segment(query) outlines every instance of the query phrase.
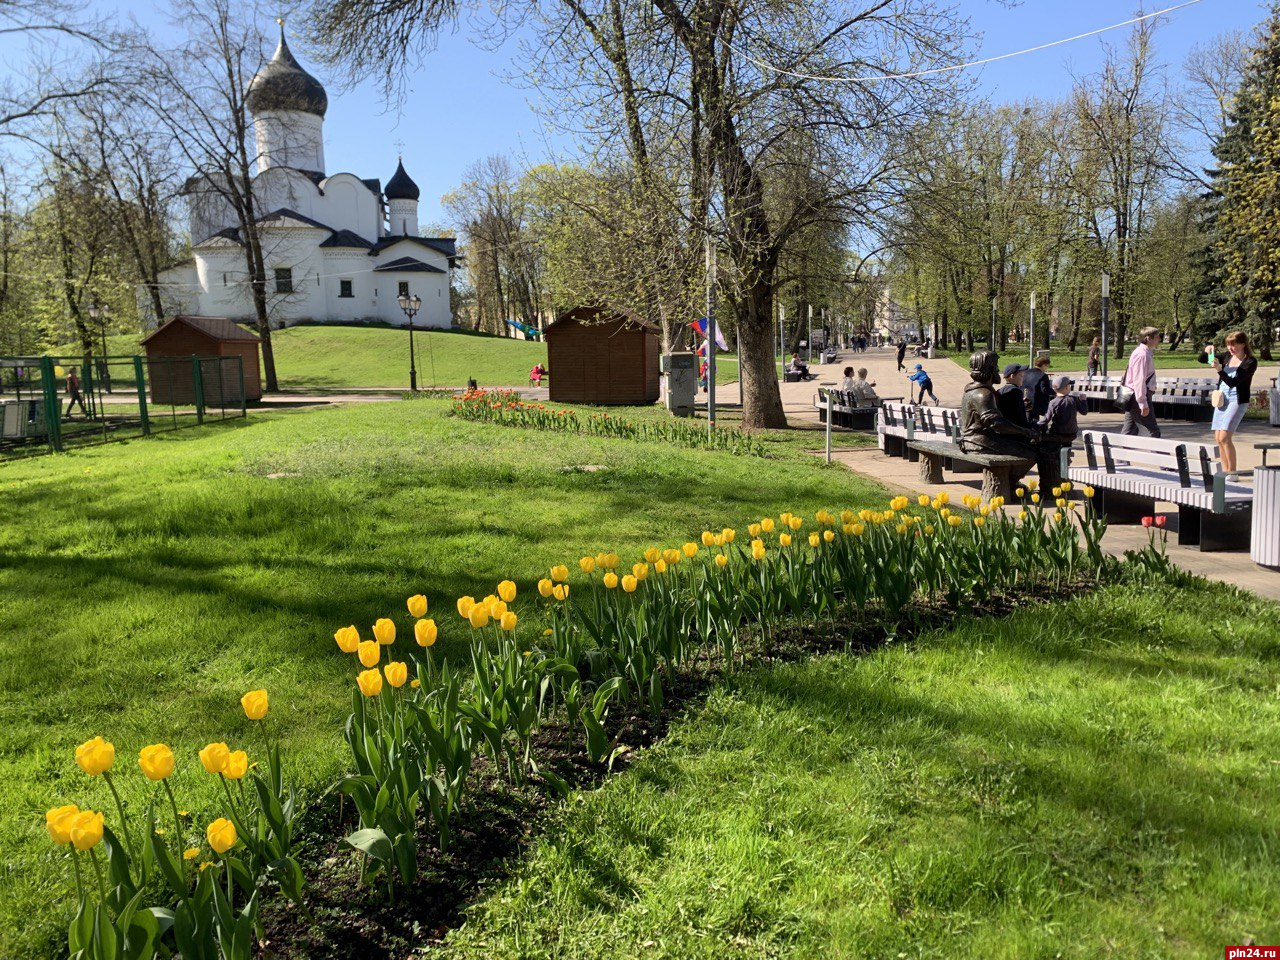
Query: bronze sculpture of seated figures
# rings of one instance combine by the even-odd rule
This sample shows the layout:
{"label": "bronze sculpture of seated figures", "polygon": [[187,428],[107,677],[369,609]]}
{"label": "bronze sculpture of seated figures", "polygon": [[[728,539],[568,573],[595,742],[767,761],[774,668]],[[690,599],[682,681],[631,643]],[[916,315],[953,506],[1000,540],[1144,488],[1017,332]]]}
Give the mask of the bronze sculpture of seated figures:
{"label": "bronze sculpture of seated figures", "polygon": [[1025,467],[1011,469],[1011,481],[1016,484],[1036,462],[1036,451],[1032,440],[1038,435],[1033,431],[1014,423],[1002,415],[997,405],[995,386],[998,382],[998,355],[992,351],[977,351],[970,356],[971,383],[964,390],[959,416],[961,435],[959,442],[960,448],[967,453],[975,452],[1017,457],[1026,460]]}

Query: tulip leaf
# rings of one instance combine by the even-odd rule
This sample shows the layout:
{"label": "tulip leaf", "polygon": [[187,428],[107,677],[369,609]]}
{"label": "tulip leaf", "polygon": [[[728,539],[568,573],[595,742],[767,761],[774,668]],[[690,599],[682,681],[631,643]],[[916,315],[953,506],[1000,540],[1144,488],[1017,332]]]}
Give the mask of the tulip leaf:
{"label": "tulip leaf", "polygon": [[268,868],[284,894],[296,903],[301,903],[303,898],[304,878],[300,865],[294,858],[286,856],[269,864]]}
{"label": "tulip leaf", "polygon": [[186,883],[180,866],[161,838],[152,830],[149,834],[149,842],[153,858],[171,889],[178,898],[185,898],[188,891]]}
{"label": "tulip leaf", "polygon": [[344,842],[374,859],[389,862],[392,858],[392,844],[385,832],[377,828],[367,828],[356,831],[344,838]]}

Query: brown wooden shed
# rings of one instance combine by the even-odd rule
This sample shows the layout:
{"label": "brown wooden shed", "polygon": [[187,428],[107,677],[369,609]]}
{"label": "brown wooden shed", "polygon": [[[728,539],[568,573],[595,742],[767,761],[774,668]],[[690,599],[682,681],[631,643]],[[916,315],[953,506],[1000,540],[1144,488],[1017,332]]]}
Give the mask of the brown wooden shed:
{"label": "brown wooden shed", "polygon": [[[153,403],[192,404],[195,398],[194,372],[190,357],[242,358],[245,400],[260,400],[262,395],[259,361],[259,338],[227,318],[177,315],[141,341],[148,356],[148,375]],[[202,384],[206,404],[240,404],[240,385],[229,378],[233,364],[208,363],[202,366]],[[162,358],[184,358],[185,363]]]}
{"label": "brown wooden shed", "polygon": [[547,345],[550,399],[554,402],[611,405],[638,405],[655,402],[660,394],[659,363],[661,348],[658,328],[620,312],[587,307],[572,309],[544,330]]}

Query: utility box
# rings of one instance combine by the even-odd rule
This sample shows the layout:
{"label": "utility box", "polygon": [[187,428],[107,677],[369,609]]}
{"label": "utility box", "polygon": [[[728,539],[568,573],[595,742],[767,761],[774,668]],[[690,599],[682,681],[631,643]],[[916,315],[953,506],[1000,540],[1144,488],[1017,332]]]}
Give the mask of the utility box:
{"label": "utility box", "polygon": [[698,380],[698,357],[691,352],[679,352],[662,355],[660,359],[660,372],[666,377],[666,388],[664,392],[664,401],[667,408],[674,416],[693,417]]}

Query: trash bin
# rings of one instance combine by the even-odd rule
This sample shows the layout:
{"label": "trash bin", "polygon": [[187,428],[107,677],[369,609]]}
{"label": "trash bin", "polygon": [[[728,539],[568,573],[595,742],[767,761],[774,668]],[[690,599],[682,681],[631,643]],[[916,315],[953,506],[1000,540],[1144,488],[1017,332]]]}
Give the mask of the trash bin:
{"label": "trash bin", "polygon": [[1254,562],[1265,567],[1280,570],[1280,464],[1266,465],[1267,451],[1280,451],[1280,443],[1256,444],[1255,448],[1263,451],[1263,464],[1254,471],[1254,494],[1251,536],[1251,557]]}
{"label": "trash bin", "polygon": [[1269,422],[1271,427],[1280,427],[1280,389],[1271,389],[1269,396]]}

